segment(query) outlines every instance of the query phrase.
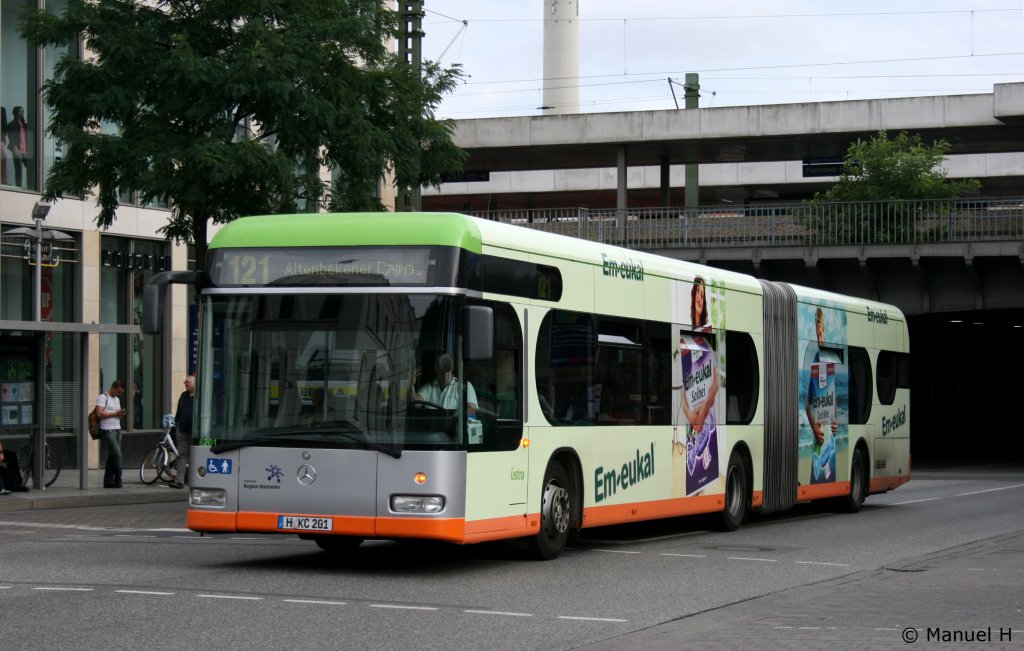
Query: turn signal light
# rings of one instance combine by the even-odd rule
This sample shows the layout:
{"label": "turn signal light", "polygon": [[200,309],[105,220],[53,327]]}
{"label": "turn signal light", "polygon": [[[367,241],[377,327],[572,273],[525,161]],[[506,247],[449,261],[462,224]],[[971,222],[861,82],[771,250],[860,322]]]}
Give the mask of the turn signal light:
{"label": "turn signal light", "polygon": [[425,484],[427,480],[426,474],[422,472],[415,473],[414,479],[415,483],[420,484]]}

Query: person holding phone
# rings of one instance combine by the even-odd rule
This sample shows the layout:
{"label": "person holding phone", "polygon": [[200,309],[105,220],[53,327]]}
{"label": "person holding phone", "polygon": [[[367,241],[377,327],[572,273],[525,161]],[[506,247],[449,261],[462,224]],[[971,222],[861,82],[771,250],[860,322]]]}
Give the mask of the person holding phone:
{"label": "person holding phone", "polygon": [[121,419],[126,415],[126,410],[121,407],[120,396],[124,393],[126,385],[123,380],[115,380],[107,391],[99,395],[96,400],[96,412],[100,419],[100,440],[107,445],[108,455],[106,461],[104,476],[104,488],[122,488],[122,463],[123,457],[121,447]]}

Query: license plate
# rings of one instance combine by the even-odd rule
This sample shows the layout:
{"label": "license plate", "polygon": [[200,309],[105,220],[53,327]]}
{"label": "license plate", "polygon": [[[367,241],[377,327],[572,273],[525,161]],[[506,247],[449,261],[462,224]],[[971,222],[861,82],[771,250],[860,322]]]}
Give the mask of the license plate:
{"label": "license plate", "polygon": [[333,530],[333,519],[329,518],[287,515],[278,515],[278,529],[309,531],[326,531],[328,532]]}

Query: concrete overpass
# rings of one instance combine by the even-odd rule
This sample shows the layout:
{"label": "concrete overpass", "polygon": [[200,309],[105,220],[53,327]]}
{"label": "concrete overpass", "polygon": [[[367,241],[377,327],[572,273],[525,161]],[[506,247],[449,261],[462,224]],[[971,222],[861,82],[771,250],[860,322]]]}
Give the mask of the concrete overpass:
{"label": "concrete overpass", "polygon": [[854,139],[871,137],[880,130],[918,132],[926,143],[945,138],[950,144],[951,174],[980,178],[990,195],[1020,195],[1024,178],[1024,83],[996,84],[991,94],[982,94],[674,110],[456,120],[455,142],[470,154],[465,166],[470,178],[489,175],[500,180],[497,186],[488,181],[458,181],[424,193],[425,209],[461,209],[468,197],[479,210],[496,197],[501,208],[553,207],[581,205],[592,208],[681,204],[682,176],[671,167],[693,162],[702,165],[701,203],[801,198],[835,179],[796,176],[801,160],[840,158]]}

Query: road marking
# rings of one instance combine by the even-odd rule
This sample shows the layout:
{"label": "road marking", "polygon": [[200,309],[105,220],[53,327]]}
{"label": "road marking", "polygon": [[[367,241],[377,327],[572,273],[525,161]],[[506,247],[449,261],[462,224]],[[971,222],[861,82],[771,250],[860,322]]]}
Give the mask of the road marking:
{"label": "road marking", "polygon": [[597,539],[588,539],[588,542],[603,544],[617,544],[621,545],[632,544],[640,542],[653,542],[678,538],[694,536],[709,533],[707,530],[701,530],[697,531],[690,531],[659,536],[654,536],[629,540]]}
{"label": "road marking", "polygon": [[535,615],[528,613],[509,612],[501,611],[470,610],[465,610],[462,612],[469,613],[514,617],[532,617]]}
{"label": "road marking", "polygon": [[800,561],[796,561],[797,565],[798,564],[818,565],[825,566],[848,567],[850,565],[841,563],[820,562]]}
{"label": "road marking", "polygon": [[176,593],[170,592],[149,591],[135,590],[115,590],[115,593],[132,594],[148,595],[165,596],[172,596]]}
{"label": "road marking", "polygon": [[558,616],[557,619],[570,620],[589,621],[621,623],[629,621],[625,619],[604,618],[573,616]]}
{"label": "road marking", "polygon": [[11,586],[0,586],[0,589],[10,589],[13,587]]}
{"label": "road marking", "polygon": [[981,494],[1006,490],[1017,488],[1024,487],[1024,484],[1011,485],[1012,486],[989,489],[977,491],[962,493],[955,495],[955,497],[974,495]]}
{"label": "road marking", "polygon": [[692,554],[670,553],[661,553],[660,556],[680,557],[697,558],[706,558],[706,555]]}
{"label": "road marking", "polygon": [[415,606],[384,604],[371,604],[370,607],[378,608],[397,609],[417,610],[432,611],[439,610],[435,607]]}
{"label": "road marking", "polygon": [[317,605],[336,605],[340,606],[347,605],[347,602],[326,601],[322,600],[315,600],[293,599],[283,599],[282,601],[290,603],[310,604]]}
{"label": "road marking", "polygon": [[605,549],[593,549],[590,551],[607,553],[630,554],[641,554],[641,552],[639,551],[615,550]]}
{"label": "road marking", "polygon": [[131,531],[131,528],[117,527],[108,527],[85,525],[77,525],[52,523],[19,522],[5,521],[0,521],[0,525],[7,527],[27,527],[38,528],[61,529],[67,529],[87,531]]}
{"label": "road marking", "polygon": [[777,559],[756,558],[750,557],[727,557],[728,560],[754,561],[763,562],[777,562]]}
{"label": "road marking", "polygon": [[202,598],[224,599],[237,600],[250,600],[254,601],[263,599],[262,597],[248,596],[219,595],[211,594],[198,594],[197,597]]}
{"label": "road marking", "polygon": [[955,498],[956,497],[968,496],[1019,488],[1024,487],[1024,484],[1018,484],[1009,486],[997,488],[962,493],[949,496],[926,498],[893,503],[890,505],[903,505],[930,501]]}
{"label": "road marking", "polygon": [[115,534],[114,537],[123,538],[146,538],[148,539],[155,538],[158,536],[146,534]]}
{"label": "road marking", "polygon": [[86,588],[64,587],[35,587],[34,590],[47,591],[93,591],[93,588]]}

